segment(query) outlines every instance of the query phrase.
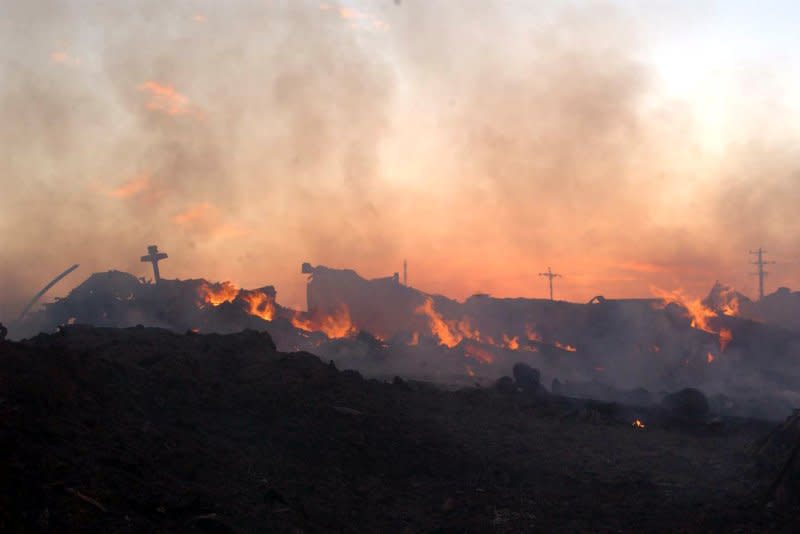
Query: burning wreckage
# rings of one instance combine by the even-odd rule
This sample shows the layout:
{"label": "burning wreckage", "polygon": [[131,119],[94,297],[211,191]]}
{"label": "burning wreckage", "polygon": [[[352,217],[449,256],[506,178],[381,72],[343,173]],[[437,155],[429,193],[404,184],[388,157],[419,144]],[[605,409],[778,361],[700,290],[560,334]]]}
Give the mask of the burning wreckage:
{"label": "burning wreckage", "polygon": [[[229,282],[210,282],[202,279],[176,280],[158,278],[154,284],[120,271],[95,273],[69,293],[12,325],[12,336],[24,337],[74,323],[116,327],[153,326],[180,332],[230,333],[248,329],[268,332],[281,352],[308,351],[373,377],[403,376],[454,385],[490,385],[520,362],[540,371],[542,382],[563,395],[643,405],[660,402],[668,392],[694,387],[706,393],[716,413],[774,418],[786,417],[800,396],[800,313],[800,295],[783,288],[756,303],[718,282],[703,301],[691,299],[679,292],[657,292],[657,298],[613,300],[599,296],[584,304],[539,299],[495,298],[480,293],[460,302],[401,284],[398,275],[368,280],[351,270],[304,264],[301,271],[308,276],[306,312],[280,306],[273,286],[245,290]],[[141,260],[157,262],[157,250]]]}

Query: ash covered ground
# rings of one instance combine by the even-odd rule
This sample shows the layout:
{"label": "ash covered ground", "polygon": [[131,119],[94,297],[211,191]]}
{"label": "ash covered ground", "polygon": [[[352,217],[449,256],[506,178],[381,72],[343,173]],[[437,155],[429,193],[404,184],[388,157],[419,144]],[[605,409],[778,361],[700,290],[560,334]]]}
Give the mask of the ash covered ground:
{"label": "ash covered ground", "polygon": [[[180,334],[153,328],[120,329],[73,326],[21,342],[0,343],[2,475],[0,479],[0,523],[6,531],[193,532],[503,532],[580,530],[603,531],[750,531],[793,527],[791,476],[776,490],[770,486],[787,459],[786,432],[767,422],[680,411],[663,406],[644,408],[557,396],[532,388],[521,373],[513,388],[467,388],[449,392],[422,382],[366,380],[354,371],[342,371],[310,354],[277,352],[268,334],[251,331],[228,335]],[[647,423],[644,429],[630,424],[637,419]],[[766,449],[771,463],[758,459]]]}

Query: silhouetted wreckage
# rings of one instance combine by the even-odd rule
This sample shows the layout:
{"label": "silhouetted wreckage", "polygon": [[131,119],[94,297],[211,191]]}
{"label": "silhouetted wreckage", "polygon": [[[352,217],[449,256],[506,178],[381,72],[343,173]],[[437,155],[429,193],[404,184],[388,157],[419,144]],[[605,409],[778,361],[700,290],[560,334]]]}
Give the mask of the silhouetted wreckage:
{"label": "silhouetted wreckage", "polygon": [[[14,339],[57,330],[61,325],[80,324],[115,327],[154,326],[178,332],[229,333],[250,329],[269,332],[281,351],[310,351],[345,368],[353,368],[371,376],[402,376],[462,386],[478,384],[489,387],[518,362],[538,371],[541,384],[548,384],[560,394],[630,404],[659,405],[668,393],[692,387],[705,393],[713,413],[785,417],[794,407],[794,400],[800,393],[800,327],[794,324],[793,312],[800,296],[782,289],[756,303],[718,283],[702,303],[647,299],[614,300],[599,296],[584,304],[543,299],[495,298],[481,293],[460,302],[401,284],[397,275],[368,280],[351,270],[303,264],[301,271],[308,276],[306,312],[280,306],[274,286],[247,289],[200,279],[176,280],[157,277],[153,284],[118,270],[93,274],[64,298],[47,304],[10,328]],[[166,257],[153,246],[142,260],[156,264]]]}

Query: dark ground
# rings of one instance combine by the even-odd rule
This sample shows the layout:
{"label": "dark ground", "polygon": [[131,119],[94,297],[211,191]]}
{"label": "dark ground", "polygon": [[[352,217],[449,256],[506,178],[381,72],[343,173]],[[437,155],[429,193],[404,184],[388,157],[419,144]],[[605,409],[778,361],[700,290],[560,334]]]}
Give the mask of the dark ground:
{"label": "dark ground", "polygon": [[[179,335],[156,329],[121,330],[69,327],[60,333],[20,343],[0,342],[0,530],[11,532],[45,531],[144,532],[366,532],[691,531],[750,532],[798,527],[791,512],[766,505],[761,496],[773,475],[758,471],[747,447],[775,425],[756,421],[728,420],[709,425],[674,422],[655,412],[635,411],[612,405],[477,389],[447,392],[417,383],[364,381],[356,372],[341,372],[310,355],[276,353],[268,336],[252,332],[230,335]],[[649,425],[640,431],[630,425],[635,416]]]}

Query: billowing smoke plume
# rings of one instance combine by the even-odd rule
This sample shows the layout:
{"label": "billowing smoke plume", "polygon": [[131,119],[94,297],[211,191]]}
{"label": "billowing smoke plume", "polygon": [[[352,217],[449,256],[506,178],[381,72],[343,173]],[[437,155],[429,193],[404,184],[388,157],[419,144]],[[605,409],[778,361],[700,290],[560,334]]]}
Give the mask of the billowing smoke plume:
{"label": "billowing smoke plume", "polygon": [[[274,282],[284,303],[303,305],[301,261],[353,267],[368,275],[390,274],[408,257],[415,286],[460,297],[479,290],[505,295],[543,295],[543,286],[535,274],[549,264],[564,273],[561,297],[647,295],[650,284],[705,291],[716,277],[740,286],[747,283],[746,250],[763,244],[786,257],[798,256],[792,214],[797,204],[795,134],[765,126],[775,110],[754,105],[734,124],[736,135],[718,131],[717,150],[710,151],[689,105],[665,99],[646,56],[648,37],[632,15],[603,2],[567,7],[562,2],[404,1],[341,2],[285,1],[83,2],[7,1],[0,12],[0,233],[2,240],[0,319],[11,318],[39,287],[71,263],[83,264],[73,283],[92,271],[118,268],[145,275],[148,267],[137,260],[151,242],[169,253],[163,276],[231,279],[250,288]],[[797,269],[784,264],[770,283],[791,283]]]}

